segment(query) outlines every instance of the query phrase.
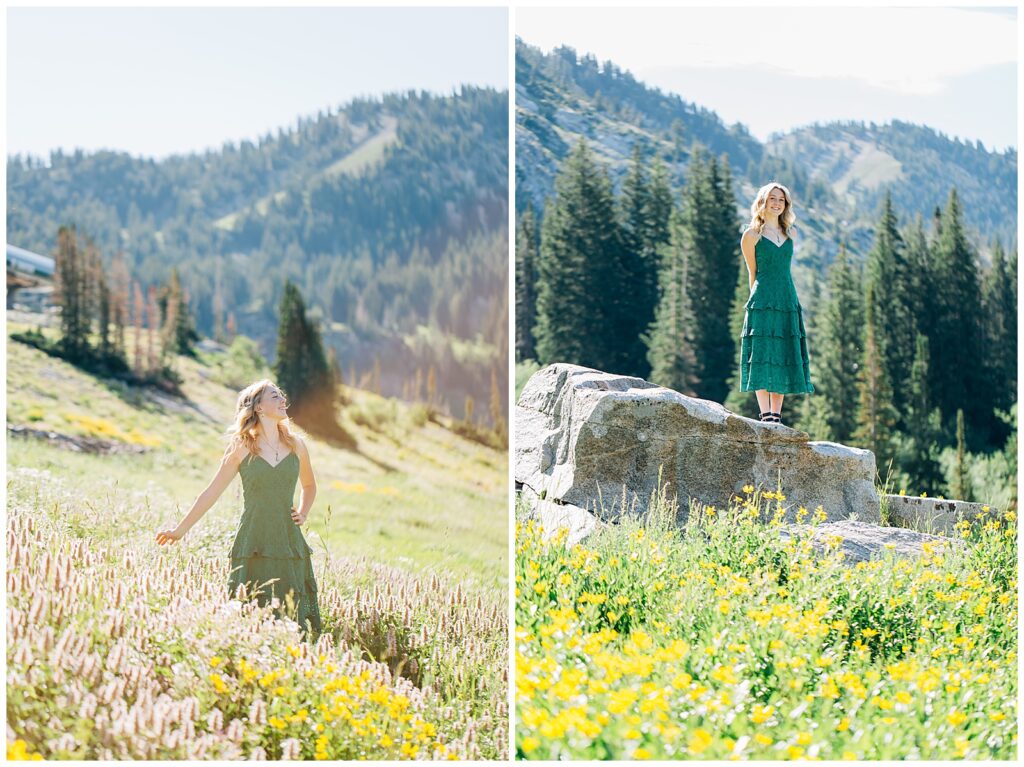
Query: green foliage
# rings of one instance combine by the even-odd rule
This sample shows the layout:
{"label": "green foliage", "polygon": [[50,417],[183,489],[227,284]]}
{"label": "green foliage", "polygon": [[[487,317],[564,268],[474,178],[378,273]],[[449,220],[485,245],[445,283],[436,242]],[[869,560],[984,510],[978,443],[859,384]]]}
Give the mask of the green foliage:
{"label": "green foliage", "polygon": [[534,358],[535,354],[534,341],[534,326],[536,319],[536,293],[538,250],[538,236],[535,214],[531,204],[526,209],[520,217],[516,235],[515,260],[515,275],[516,339],[515,352],[517,361]]}
{"label": "green foliage", "polygon": [[978,354],[982,344],[983,317],[978,268],[973,250],[967,241],[962,221],[961,207],[957,190],[953,188],[941,220],[941,230],[934,245],[935,277],[934,321],[927,326],[933,369],[945,373],[935,377],[933,389],[935,404],[940,410],[946,427],[954,426],[957,409],[962,407],[967,421],[967,439],[973,449],[988,442],[988,425],[993,398],[984,360],[979,365]]}
{"label": "green foliage", "polygon": [[698,396],[720,402],[726,398],[730,380],[735,370],[737,342],[730,329],[731,305],[742,259],[738,258],[739,228],[735,212],[736,205],[728,166],[699,146],[694,148],[687,174],[680,214],[680,245],[688,254],[689,264],[687,289],[693,312],[693,341],[700,384]]}
{"label": "green foliage", "polygon": [[655,156],[649,173],[640,142],[633,146],[633,158],[618,200],[624,250],[623,266],[616,287],[620,304],[628,309],[618,318],[621,346],[617,350],[615,370],[644,377],[649,369],[647,344],[644,336],[654,319],[658,298],[659,250],[669,242],[669,220],[674,208],[672,195],[664,164]]}
{"label": "green foliage", "polygon": [[892,389],[893,405],[898,413],[904,412],[917,329],[917,317],[913,314],[915,299],[910,295],[911,283],[904,243],[899,231],[891,197],[887,192],[884,199],[880,218],[875,228],[875,242],[868,255],[865,270],[865,283],[871,285],[874,304],[872,308],[875,325],[874,331],[879,349],[884,350],[880,364],[884,366]]}
{"label": "green foliage", "polygon": [[312,425],[316,419],[326,417],[333,420],[335,416],[335,384],[333,372],[327,361],[318,328],[308,317],[301,294],[293,283],[286,281],[282,295],[276,358],[273,368],[275,381],[285,393],[290,403],[293,417],[300,422],[304,419]]}
{"label": "green foliage", "polygon": [[648,347],[647,359],[651,370],[649,378],[652,382],[691,395],[699,385],[698,367],[694,345],[695,321],[689,293],[690,279],[690,255],[685,246],[683,227],[680,215],[674,214],[671,221],[669,243],[660,250],[661,267],[658,282],[660,296],[652,325],[644,339]]}
{"label": "green foliage", "polygon": [[856,428],[858,407],[857,372],[863,363],[864,302],[859,278],[850,265],[845,247],[841,248],[830,275],[830,298],[819,313],[820,321],[816,338],[816,352],[812,357],[812,366],[817,397],[812,397],[812,410],[820,412],[828,431],[821,434],[819,438],[845,443],[851,438]]}
{"label": "green foliage", "polygon": [[900,558],[886,552],[871,561],[849,563],[839,541],[820,528],[823,512],[802,529],[782,529],[783,493],[746,488],[723,509],[695,504],[684,529],[656,521],[672,517],[671,508],[662,509],[650,520],[626,518],[569,547],[566,529],[547,529],[521,504],[516,513],[516,749],[518,758],[558,760],[603,759],[911,759],[1013,759],[1016,753],[1017,643],[1015,513],[992,514],[954,540],[926,543],[919,556]]}
{"label": "green foliage", "polygon": [[180,355],[195,356],[194,344],[200,340],[181,285],[178,269],[173,267],[167,283],[158,293],[158,302],[162,319],[161,324],[168,339],[165,346]]}
{"label": "green foliage", "polygon": [[538,269],[537,320],[534,330],[537,358],[541,363],[568,362],[601,369],[612,369],[621,341],[622,328],[614,323],[622,316],[623,306],[617,296],[624,254],[621,232],[617,222],[610,180],[599,166],[582,138],[559,173],[555,197],[547,207],[543,221]]}
{"label": "green foliage", "polygon": [[873,284],[869,282],[866,289],[863,346],[863,354],[858,371],[857,382],[859,397],[858,425],[852,436],[857,444],[872,451],[878,464],[889,460],[893,455],[897,413],[892,403],[892,388],[885,362],[885,348],[881,346],[878,336]]}
{"label": "green foliage", "polygon": [[346,409],[346,415],[355,423],[380,433],[391,432],[400,426],[398,404],[395,399],[376,396],[365,396],[360,402],[349,405]]}
{"label": "green foliage", "polygon": [[517,401],[523,388],[530,377],[540,369],[541,365],[534,360],[527,360],[516,364],[515,373],[515,397]]}
{"label": "green foliage", "polygon": [[269,369],[266,361],[260,352],[258,346],[254,340],[244,335],[236,335],[224,355],[215,360],[215,379],[229,388],[239,390],[260,379],[267,376]]}

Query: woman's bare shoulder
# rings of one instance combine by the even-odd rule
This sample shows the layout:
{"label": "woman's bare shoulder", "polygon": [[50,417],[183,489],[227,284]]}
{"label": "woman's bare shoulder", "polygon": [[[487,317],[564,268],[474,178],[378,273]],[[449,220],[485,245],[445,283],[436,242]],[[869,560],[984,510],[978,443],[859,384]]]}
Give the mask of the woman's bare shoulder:
{"label": "woman's bare shoulder", "polygon": [[751,241],[756,242],[761,236],[756,230],[751,227],[747,227],[742,233],[741,242],[746,242]]}
{"label": "woman's bare shoulder", "polygon": [[248,455],[249,451],[245,444],[240,442],[229,452],[225,452],[224,461],[237,468],[243,459]]}
{"label": "woman's bare shoulder", "polygon": [[296,447],[296,452],[301,456],[308,456],[308,450],[306,445],[302,437],[297,434],[293,433],[292,435],[295,441]]}

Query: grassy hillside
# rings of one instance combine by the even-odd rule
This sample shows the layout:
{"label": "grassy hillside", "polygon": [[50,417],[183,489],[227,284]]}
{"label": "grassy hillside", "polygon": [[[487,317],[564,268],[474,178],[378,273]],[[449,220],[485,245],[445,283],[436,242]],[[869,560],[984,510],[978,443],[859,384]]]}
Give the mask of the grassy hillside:
{"label": "grassy hillside", "polygon": [[343,422],[358,441],[358,452],[344,452],[307,437],[320,491],[303,532],[313,548],[324,634],[315,646],[303,645],[296,625],[226,598],[227,554],[242,505],[238,479],[184,540],[169,548],[155,545],[155,532],[178,522],[218,467],[222,433],[232,413],[235,391],[214,381],[216,355],[177,360],[186,400],[91,377],[33,348],[8,339],[8,424],[103,440],[121,451],[106,455],[69,451],[36,439],[8,437],[8,756],[59,758],[251,758],[382,759],[423,757],[496,758],[504,755],[507,741],[507,455],[466,440],[395,401],[352,389]]}
{"label": "grassy hillside", "polygon": [[[359,452],[353,454],[307,438],[319,491],[305,531],[314,549],[321,540],[336,554],[363,555],[410,569],[440,568],[489,585],[507,584],[507,455],[460,437],[432,421],[418,423],[415,411],[393,400],[346,388],[352,402],[341,422],[358,440]],[[163,509],[167,523],[176,522],[216,472],[223,447],[220,436],[232,416],[236,392],[211,379],[216,355],[205,356],[201,362],[178,358],[186,402],[112,382],[101,381],[21,343],[8,341],[8,423],[121,441],[152,448],[145,454],[101,456],[75,453],[28,440],[11,441],[8,466],[48,467],[59,471],[73,486],[87,493],[99,474],[129,490],[146,489],[151,503]],[[202,537],[204,528],[232,530],[241,506],[241,483],[237,478],[193,532]],[[332,513],[329,525],[325,517],[328,505]],[[12,323],[8,330],[27,329]]]}

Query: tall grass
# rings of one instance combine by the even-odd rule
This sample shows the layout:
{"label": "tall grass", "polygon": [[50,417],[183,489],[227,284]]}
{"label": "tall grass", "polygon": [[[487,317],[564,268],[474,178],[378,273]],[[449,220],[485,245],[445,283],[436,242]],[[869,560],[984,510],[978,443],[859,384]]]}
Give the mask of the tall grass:
{"label": "tall grass", "polygon": [[[7,675],[8,758],[145,759],[320,759],[495,758],[505,756],[507,739],[506,617],[503,599],[492,589],[479,589],[429,574],[413,574],[369,561],[332,558],[319,586],[324,633],[314,646],[301,641],[296,623],[273,619],[271,608],[227,599],[227,560],[218,553],[224,530],[206,529],[204,536],[158,551],[149,536],[166,515],[137,496],[110,495],[98,505],[71,492],[60,478],[45,470],[18,467],[10,472],[7,545]],[[108,526],[121,531],[116,535],[96,534]]]}

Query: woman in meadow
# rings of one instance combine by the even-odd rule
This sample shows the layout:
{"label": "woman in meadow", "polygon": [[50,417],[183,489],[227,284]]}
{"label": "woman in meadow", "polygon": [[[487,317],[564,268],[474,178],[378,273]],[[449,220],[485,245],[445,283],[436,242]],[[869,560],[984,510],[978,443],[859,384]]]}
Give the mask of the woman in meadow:
{"label": "woman in meadow", "polygon": [[[298,527],[304,523],[316,495],[316,483],[307,449],[302,439],[291,431],[284,394],[270,380],[261,380],[242,390],[238,396],[234,421],[227,433],[229,441],[216,476],[198,497],[182,522],[173,530],[160,531],[156,540],[161,545],[180,540],[217,500],[237,473],[241,474],[244,498],[244,508],[230,553],[231,572],[228,585],[231,597],[235,596],[239,585],[246,584],[246,593],[255,594],[261,607],[276,597],[282,606],[290,596],[297,621],[306,637],[311,629],[318,636],[322,629],[310,548]],[[302,489],[298,509],[292,505],[296,482],[300,477]]]}
{"label": "woman in meadow", "polygon": [[796,230],[791,195],[783,184],[772,182],[760,188],[751,208],[751,220],[741,239],[741,249],[747,265],[751,291],[747,303],[741,339],[741,391],[754,391],[759,404],[761,422],[781,423],[781,412],[784,393],[811,393],[815,390],[810,379],[809,358],[801,307],[790,272]]}

